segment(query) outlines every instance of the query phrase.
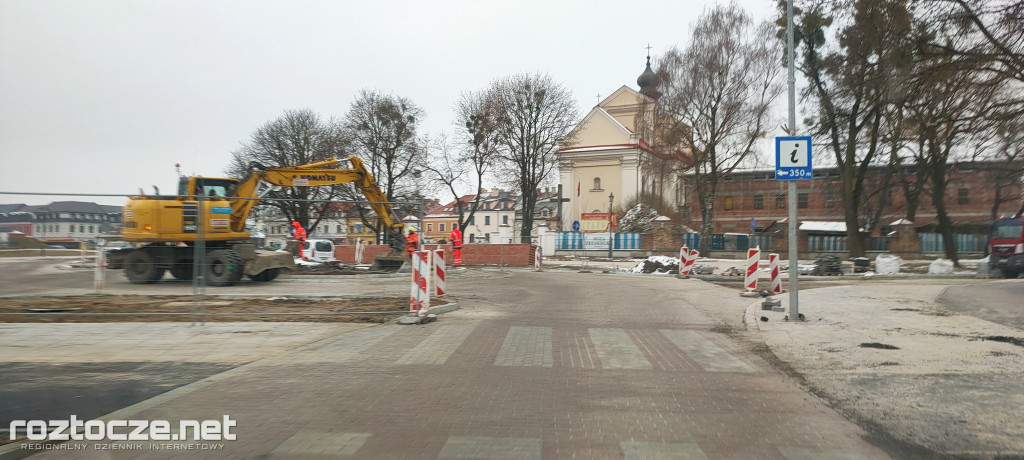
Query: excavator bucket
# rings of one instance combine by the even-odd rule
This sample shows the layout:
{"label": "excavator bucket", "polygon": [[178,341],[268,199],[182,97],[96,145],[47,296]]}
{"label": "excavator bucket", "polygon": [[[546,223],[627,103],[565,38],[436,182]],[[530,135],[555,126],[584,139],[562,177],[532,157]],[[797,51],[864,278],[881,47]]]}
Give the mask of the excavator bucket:
{"label": "excavator bucket", "polygon": [[371,270],[376,271],[398,272],[409,263],[410,257],[403,252],[399,252],[391,251],[391,252],[379,254],[375,257],[371,266]]}

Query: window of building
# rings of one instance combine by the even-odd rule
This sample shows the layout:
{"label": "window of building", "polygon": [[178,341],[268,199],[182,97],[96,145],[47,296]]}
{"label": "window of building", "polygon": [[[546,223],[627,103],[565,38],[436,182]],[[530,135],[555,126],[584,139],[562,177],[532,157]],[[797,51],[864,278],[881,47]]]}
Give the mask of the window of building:
{"label": "window of building", "polygon": [[89,231],[89,233],[94,233],[94,227],[93,225],[89,225],[88,229]]}
{"label": "window of building", "polygon": [[337,229],[336,233],[342,233],[343,231],[343,226],[339,224],[335,227],[337,227]]}
{"label": "window of building", "polygon": [[490,242],[490,234],[488,233],[484,235],[484,237],[485,241]]}
{"label": "window of building", "polygon": [[732,210],[733,208],[733,197],[725,197],[724,200],[724,209],[727,210]]}
{"label": "window of building", "polygon": [[426,231],[430,232],[433,231],[433,224],[431,223],[427,223],[426,226]]}
{"label": "window of building", "polygon": [[444,232],[445,230],[446,224],[444,223],[439,223],[439,230],[440,232]]}
{"label": "window of building", "polygon": [[784,209],[786,206],[786,195],[784,194],[777,194],[776,197],[775,201],[776,203],[776,207],[780,209]]}
{"label": "window of building", "polygon": [[504,225],[508,225],[508,216],[506,215],[504,216],[502,216],[502,224]]}
{"label": "window of building", "polygon": [[803,209],[804,209],[808,208],[808,204],[809,194],[805,192],[806,193],[798,193],[798,208]]}
{"label": "window of building", "polygon": [[959,188],[958,191],[958,204],[969,204],[969,188]]}
{"label": "window of building", "polygon": [[763,201],[763,195],[758,194],[754,196],[754,205],[753,205],[755,209],[763,209],[764,205]]}
{"label": "window of building", "polygon": [[471,216],[468,221],[468,225],[475,225],[475,216]]}
{"label": "window of building", "polygon": [[490,225],[490,216],[485,216],[485,220],[484,225]]}
{"label": "window of building", "polygon": [[473,233],[469,234],[469,243],[474,243],[475,241],[475,234],[471,234]]}
{"label": "window of building", "polygon": [[69,225],[69,233],[74,233],[74,225]]}
{"label": "window of building", "polygon": [[827,207],[834,207],[836,202],[836,197],[834,191],[830,190],[826,190],[824,193],[824,205]]}
{"label": "window of building", "polygon": [[595,177],[593,182],[593,186],[592,190],[601,190],[601,180],[599,177]]}

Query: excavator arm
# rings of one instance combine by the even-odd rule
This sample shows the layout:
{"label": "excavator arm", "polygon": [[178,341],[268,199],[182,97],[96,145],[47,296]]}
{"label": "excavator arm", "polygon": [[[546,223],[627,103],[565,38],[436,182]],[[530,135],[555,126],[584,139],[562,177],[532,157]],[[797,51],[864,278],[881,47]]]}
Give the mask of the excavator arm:
{"label": "excavator arm", "polygon": [[233,231],[244,232],[246,220],[253,207],[257,205],[262,197],[260,190],[261,184],[266,183],[277,186],[302,187],[310,187],[352,183],[365,195],[370,205],[391,234],[392,245],[397,249],[403,249],[405,242],[402,223],[394,213],[385,196],[376,183],[373,176],[366,168],[361,159],[351,156],[348,160],[352,169],[326,169],[338,164],[339,160],[333,158],[325,161],[292,167],[280,168],[263,168],[258,166],[229,193],[232,212],[231,226]]}

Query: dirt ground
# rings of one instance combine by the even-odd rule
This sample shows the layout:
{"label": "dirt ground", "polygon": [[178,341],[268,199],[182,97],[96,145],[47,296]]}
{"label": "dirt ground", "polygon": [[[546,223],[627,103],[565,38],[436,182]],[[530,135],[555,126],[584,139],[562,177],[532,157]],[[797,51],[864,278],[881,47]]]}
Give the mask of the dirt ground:
{"label": "dirt ground", "polygon": [[[0,304],[0,323],[48,322],[118,322],[193,321],[193,302],[190,296],[101,295],[93,296],[6,298]],[[206,297],[203,320],[213,322],[239,321],[260,322],[349,322],[384,323],[406,314],[409,300],[405,297],[349,299],[273,298],[230,298]],[[443,300],[433,300],[438,304],[448,303]],[[159,315],[159,313],[176,313],[176,315]]]}

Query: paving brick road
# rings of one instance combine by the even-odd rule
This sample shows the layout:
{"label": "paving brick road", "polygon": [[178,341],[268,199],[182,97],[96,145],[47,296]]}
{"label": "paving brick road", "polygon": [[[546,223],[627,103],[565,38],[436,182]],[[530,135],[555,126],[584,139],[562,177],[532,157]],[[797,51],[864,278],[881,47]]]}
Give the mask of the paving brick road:
{"label": "paving brick road", "polygon": [[181,420],[221,419],[225,414],[237,421],[237,441],[224,441],[224,450],[183,452],[175,450],[44,452],[37,458],[188,458],[491,458],[854,459],[890,458],[884,451],[866,441],[867,433],[808,394],[720,330],[739,326],[746,302],[732,290],[697,281],[660,277],[519,271],[502,278],[451,277],[449,285],[461,308],[430,324],[414,326],[382,325],[339,333],[271,357],[255,361],[113,414],[109,418]]}

